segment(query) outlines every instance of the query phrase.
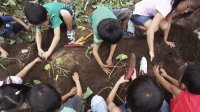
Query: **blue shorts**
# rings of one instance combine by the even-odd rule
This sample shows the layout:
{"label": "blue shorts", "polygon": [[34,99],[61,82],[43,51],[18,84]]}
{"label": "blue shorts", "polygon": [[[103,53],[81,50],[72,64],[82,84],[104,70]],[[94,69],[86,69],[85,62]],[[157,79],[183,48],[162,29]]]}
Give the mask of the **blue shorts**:
{"label": "blue shorts", "polygon": [[130,19],[133,23],[137,25],[144,26],[145,22],[147,22],[149,20],[153,19],[153,17],[146,16],[136,15],[132,15]]}
{"label": "blue shorts", "polygon": [[4,24],[7,23],[14,21],[12,16],[0,16],[0,17],[4,23]]}

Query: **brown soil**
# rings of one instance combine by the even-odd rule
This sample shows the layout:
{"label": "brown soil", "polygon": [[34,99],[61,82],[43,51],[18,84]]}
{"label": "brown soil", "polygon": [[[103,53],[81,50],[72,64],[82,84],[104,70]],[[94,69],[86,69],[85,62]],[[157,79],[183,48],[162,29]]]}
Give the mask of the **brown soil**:
{"label": "brown soil", "polygon": [[[200,10],[199,10],[195,12],[189,17],[186,17],[175,22],[172,26],[169,36],[169,40],[176,42],[176,47],[172,49],[167,46],[162,40],[162,32],[156,33],[155,44],[155,52],[156,56],[154,61],[151,63],[149,60],[148,49],[145,35],[127,39],[122,39],[119,43],[114,56],[115,57],[119,54],[125,54],[129,56],[133,52],[135,52],[137,58],[136,67],[137,71],[139,70],[139,66],[141,57],[144,56],[148,59],[148,72],[152,74],[152,65],[157,64],[161,64],[171,76],[178,79],[178,78],[182,71],[182,69],[178,69],[186,63],[200,63],[200,41],[197,37],[192,31],[196,29],[200,26]],[[73,72],[78,72],[80,75],[80,79],[84,92],[89,85],[95,95],[101,90],[106,87],[113,86],[118,79],[122,75],[126,73],[124,69],[109,82],[107,83],[108,77],[101,69],[93,57],[91,55],[91,61],[85,56],[85,52],[88,47],[80,48],[65,48],[63,47],[66,42],[66,37],[64,28],[62,28],[61,40],[58,46],[54,51],[51,57],[47,61],[43,61],[35,66],[28,74],[24,79],[25,82],[30,82],[36,79],[49,84],[53,85],[62,94],[64,94],[70,90],[74,85],[71,76]],[[11,61],[1,62],[6,67],[8,72],[1,68],[0,69],[0,79],[4,79],[8,75],[14,75],[22,69],[22,67],[30,62],[37,57],[37,52],[35,43],[21,43],[3,47],[9,52],[9,57],[16,58],[22,61],[19,64],[19,61]],[[61,57],[64,61],[64,65],[60,66],[69,71],[71,71],[66,75],[69,77],[61,77],[55,82],[56,73],[54,71],[54,75],[51,71],[51,77],[49,77],[48,72],[44,70],[44,65],[47,63],[53,63],[57,57]],[[101,47],[99,52],[101,57],[104,62],[108,56],[109,52],[109,45],[105,43]],[[44,32],[45,42],[46,46],[42,46],[46,49],[50,44],[53,37],[53,29]],[[21,49],[29,49],[29,55],[21,56]],[[106,98],[110,90],[107,89],[100,94]],[[87,35],[89,32],[78,32],[78,35]],[[85,43],[88,45],[93,42],[92,41]],[[125,96],[125,92],[119,95],[121,96]],[[124,63],[128,63],[128,60],[122,62]],[[114,60],[115,64],[118,60]]]}

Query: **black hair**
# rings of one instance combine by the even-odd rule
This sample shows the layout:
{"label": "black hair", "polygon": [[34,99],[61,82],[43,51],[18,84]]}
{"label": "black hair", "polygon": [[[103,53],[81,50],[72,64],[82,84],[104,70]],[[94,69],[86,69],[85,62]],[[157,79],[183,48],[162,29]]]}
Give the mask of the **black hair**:
{"label": "black hair", "polygon": [[199,96],[200,92],[200,65],[188,65],[184,72],[182,77],[181,82],[184,83],[188,91],[193,94],[198,94]]}
{"label": "black hair", "polygon": [[182,0],[172,0],[172,9],[170,13],[174,11],[178,5]]}
{"label": "black hair", "polygon": [[36,112],[54,112],[58,109],[60,108],[61,104],[61,97],[57,90],[55,88],[48,84],[47,84],[42,83],[38,85],[34,85],[30,91],[30,94],[28,96],[28,101],[32,109]]}
{"label": "black hair", "polygon": [[97,27],[97,31],[100,38],[105,41],[111,44],[115,44],[115,43],[119,42],[122,37],[122,29],[123,31],[122,25],[120,21],[116,19],[108,18],[109,19],[104,19],[101,21],[100,22]]}
{"label": "black hair", "polygon": [[30,23],[37,25],[38,25],[46,21],[47,19],[47,13],[48,13],[46,9],[42,6],[38,4],[34,3],[27,3],[24,8],[24,11],[26,16]]}
{"label": "black hair", "polygon": [[147,75],[141,75],[135,79],[130,85],[127,90],[127,104],[128,108],[130,108],[132,112],[158,112],[160,109],[162,105],[163,99],[163,94],[161,88],[155,80],[151,76]]}
{"label": "black hair", "polygon": [[10,110],[15,109],[16,111],[16,108],[21,106],[21,105],[24,101],[25,96],[26,94],[30,89],[31,88],[25,85],[19,84],[5,84],[1,86],[0,87],[0,111]]}
{"label": "black hair", "polygon": [[3,20],[2,19],[1,17],[0,20],[0,26],[1,28],[4,24]]}

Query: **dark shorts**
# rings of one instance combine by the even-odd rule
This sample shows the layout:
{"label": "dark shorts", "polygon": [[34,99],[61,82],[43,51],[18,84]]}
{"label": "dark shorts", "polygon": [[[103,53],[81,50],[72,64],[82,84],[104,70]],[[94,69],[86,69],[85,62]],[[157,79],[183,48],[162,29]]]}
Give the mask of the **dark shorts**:
{"label": "dark shorts", "polygon": [[76,95],[74,96],[73,97],[68,99],[61,107],[61,111],[64,107],[66,107],[76,110],[76,112],[80,112],[81,110],[82,102],[80,96]]}
{"label": "dark shorts", "polygon": [[130,19],[134,24],[144,26],[145,22],[147,22],[149,20],[153,19],[153,17],[146,16],[136,15],[132,15]]}
{"label": "dark shorts", "polygon": [[[149,20],[153,19],[153,17],[145,16],[139,15],[135,15],[133,14],[130,19],[133,23],[137,25],[144,26],[145,22],[147,22]],[[134,6],[130,9],[134,12],[135,8]]]}
{"label": "dark shorts", "polygon": [[[60,9],[63,10],[63,9],[68,11],[71,15],[73,18],[74,20],[75,14],[74,10],[73,10],[69,7],[65,7]],[[61,16],[60,14],[61,18],[63,17]],[[62,20],[63,20],[63,19],[62,18]]]}

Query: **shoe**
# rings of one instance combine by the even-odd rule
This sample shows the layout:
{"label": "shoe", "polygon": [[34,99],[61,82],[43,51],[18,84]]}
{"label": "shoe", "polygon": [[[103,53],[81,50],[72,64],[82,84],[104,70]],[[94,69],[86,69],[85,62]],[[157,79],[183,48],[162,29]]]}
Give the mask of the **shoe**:
{"label": "shoe", "polygon": [[141,61],[140,62],[140,72],[139,73],[143,74],[141,75],[147,74],[147,61],[145,57],[142,57]]}
{"label": "shoe", "polygon": [[69,40],[69,43],[67,44],[70,44],[74,42],[75,42],[75,31],[73,30],[69,31],[67,31],[67,36]]}

